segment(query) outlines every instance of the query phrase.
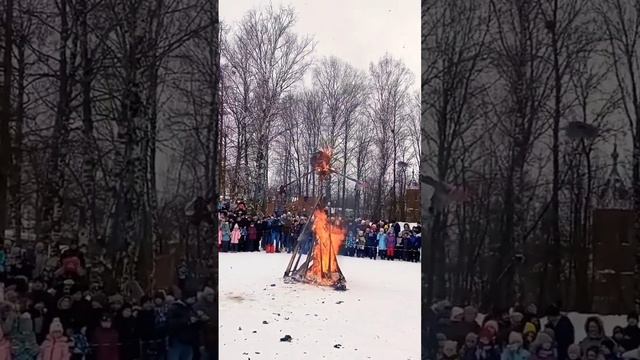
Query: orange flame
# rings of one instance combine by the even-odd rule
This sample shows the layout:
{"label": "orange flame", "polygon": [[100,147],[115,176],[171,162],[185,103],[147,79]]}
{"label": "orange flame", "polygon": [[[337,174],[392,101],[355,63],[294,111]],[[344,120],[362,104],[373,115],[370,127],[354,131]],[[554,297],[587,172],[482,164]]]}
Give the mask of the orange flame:
{"label": "orange flame", "polygon": [[316,210],[314,214],[314,225],[313,230],[316,236],[317,240],[314,247],[312,263],[306,276],[308,281],[323,286],[332,286],[336,284],[341,275],[337,260],[337,255],[341,246],[345,240],[346,234],[344,229],[331,223],[323,210]]}

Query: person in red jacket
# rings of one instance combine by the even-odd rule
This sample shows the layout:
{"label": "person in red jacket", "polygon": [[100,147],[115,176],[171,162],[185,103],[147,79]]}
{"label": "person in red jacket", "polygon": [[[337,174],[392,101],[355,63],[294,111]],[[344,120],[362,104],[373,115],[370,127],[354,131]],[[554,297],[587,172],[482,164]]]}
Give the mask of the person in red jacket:
{"label": "person in red jacket", "polygon": [[104,314],[101,319],[99,327],[94,331],[91,343],[92,346],[95,351],[95,360],[120,360],[119,347],[119,335],[112,325],[112,319],[108,314]]}
{"label": "person in red jacket", "polygon": [[254,252],[255,251],[259,251],[258,238],[258,232],[254,222],[251,222],[250,226],[248,228],[248,251]]}

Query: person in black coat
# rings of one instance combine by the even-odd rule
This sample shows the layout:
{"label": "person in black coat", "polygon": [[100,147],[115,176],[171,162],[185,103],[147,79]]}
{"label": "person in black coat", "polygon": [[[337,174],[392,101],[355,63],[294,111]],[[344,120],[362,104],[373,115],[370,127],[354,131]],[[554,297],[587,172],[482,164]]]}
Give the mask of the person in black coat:
{"label": "person in black coat", "polygon": [[627,317],[627,321],[628,325],[622,330],[623,338],[623,344],[620,344],[627,350],[631,350],[636,349],[640,347],[640,328],[638,325],[638,321],[639,317],[637,312],[630,312]]}
{"label": "person in black coat", "polygon": [[[192,358],[194,354],[194,348],[197,348],[199,343],[199,322],[198,318],[189,305],[184,300],[178,300],[172,306],[168,315],[169,354],[169,358]],[[193,299],[192,295],[187,294],[184,299]]]}
{"label": "person in black coat", "polygon": [[575,334],[574,327],[570,320],[567,316],[561,314],[559,308],[553,305],[548,308],[546,313],[548,322],[544,327],[554,330],[555,334],[555,339],[557,344],[558,360],[568,360],[568,347],[575,342]]}

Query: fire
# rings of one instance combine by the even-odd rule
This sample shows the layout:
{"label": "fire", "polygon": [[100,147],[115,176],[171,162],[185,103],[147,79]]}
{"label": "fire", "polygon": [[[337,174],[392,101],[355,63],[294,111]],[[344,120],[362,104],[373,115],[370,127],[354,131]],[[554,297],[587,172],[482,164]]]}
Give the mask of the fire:
{"label": "fire", "polygon": [[331,167],[330,162],[331,164],[332,153],[331,149],[327,149],[321,150],[314,154],[311,160],[312,161],[312,165],[315,170],[320,176],[324,176],[328,175],[331,171]]}
{"label": "fire", "polygon": [[314,214],[314,225],[313,230],[317,239],[313,252],[313,260],[306,277],[309,282],[324,286],[331,286],[336,285],[342,276],[337,261],[337,255],[341,246],[345,239],[345,230],[342,228],[331,223],[323,210],[316,210]]}

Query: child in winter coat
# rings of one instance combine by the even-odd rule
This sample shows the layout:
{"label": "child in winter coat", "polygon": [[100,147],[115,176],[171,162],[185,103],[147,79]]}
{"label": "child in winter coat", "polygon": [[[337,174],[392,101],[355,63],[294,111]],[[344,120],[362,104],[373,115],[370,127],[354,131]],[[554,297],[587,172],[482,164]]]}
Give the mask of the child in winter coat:
{"label": "child in winter coat", "polygon": [[443,343],[442,350],[438,352],[437,357],[438,360],[457,360],[458,358],[457,347],[457,342],[448,340]]}
{"label": "child in winter coat", "polygon": [[386,259],[387,245],[387,236],[383,228],[381,228],[377,236],[378,246],[379,255],[382,260]]}
{"label": "child in winter coat", "polygon": [[393,230],[394,229],[390,229],[387,234],[387,259],[392,260],[394,260],[395,256],[396,238],[395,234]]}
{"label": "child in winter coat", "polygon": [[119,347],[119,336],[117,330],[113,329],[112,318],[106,314],[101,317],[100,326],[95,331],[93,335],[93,339],[92,343],[95,344],[95,360],[120,360]]}
{"label": "child in winter coat", "polygon": [[605,339],[602,343],[601,347],[600,348],[601,358],[605,360],[619,360],[621,357],[616,353],[615,344],[611,339]]}
{"label": "child in winter coat", "polygon": [[553,340],[550,336],[543,332],[540,332],[537,336],[534,342],[531,347],[532,360],[557,360],[557,352],[553,345]]}
{"label": "child in winter coat", "polygon": [[360,230],[358,231],[357,248],[357,257],[364,257],[365,255],[366,238],[365,237],[364,231]]}
{"label": "child in winter coat", "polygon": [[577,360],[581,359],[581,350],[578,344],[573,344],[568,347],[567,354],[569,360]]}
{"label": "child in winter coat", "polygon": [[67,330],[67,336],[71,339],[70,346],[70,350],[72,354],[71,360],[86,360],[88,354],[90,349],[88,341],[86,335],[86,328],[78,330],[70,329]]}
{"label": "child in winter coat", "polygon": [[228,252],[229,250],[229,244],[231,240],[231,235],[230,226],[228,222],[229,221],[224,221],[221,226],[222,240],[222,251],[224,252]]}
{"label": "child in winter coat", "polygon": [[5,336],[0,326],[0,360],[12,360],[12,355],[11,342]]}
{"label": "child in winter coat", "polygon": [[63,327],[59,318],[54,318],[49,328],[49,333],[40,348],[40,351],[38,356],[38,360],[70,360],[70,355],[68,339],[64,335]]}
{"label": "child in winter coat", "polygon": [[461,360],[475,360],[475,353],[477,349],[478,341],[478,335],[474,333],[468,333],[465,338],[465,342],[460,350],[459,354]]}
{"label": "child in winter coat", "polygon": [[523,339],[521,334],[516,332],[511,332],[508,337],[508,345],[504,349],[501,356],[501,360],[529,360],[530,356],[529,352],[523,348]]}
{"label": "child in winter coat", "polygon": [[478,344],[475,355],[474,360],[500,360],[500,354],[495,344],[496,331],[491,327],[485,326],[483,329],[482,328],[478,337]]}
{"label": "child in winter coat", "polygon": [[13,360],[33,360],[38,354],[39,350],[33,325],[33,321],[29,313],[23,313],[19,320],[17,329],[12,338],[12,342]]}
{"label": "child in winter coat", "polygon": [[231,234],[231,251],[233,252],[237,252],[238,250],[238,246],[240,239],[242,235],[239,227],[236,223],[233,228],[233,230]]}
{"label": "child in winter coat", "polygon": [[353,232],[354,231],[349,231],[346,243],[345,251],[346,249],[346,255],[349,256],[353,257],[355,255],[355,251],[357,243],[356,238]]}

